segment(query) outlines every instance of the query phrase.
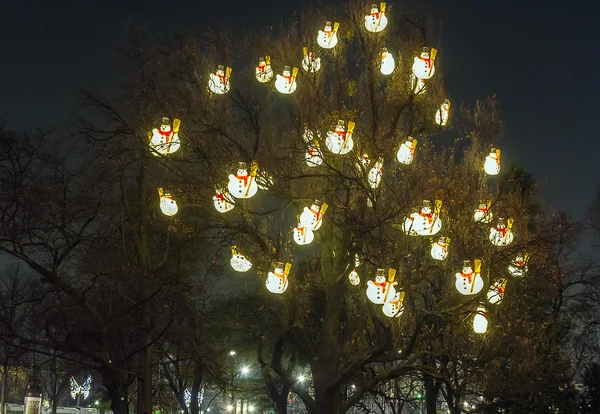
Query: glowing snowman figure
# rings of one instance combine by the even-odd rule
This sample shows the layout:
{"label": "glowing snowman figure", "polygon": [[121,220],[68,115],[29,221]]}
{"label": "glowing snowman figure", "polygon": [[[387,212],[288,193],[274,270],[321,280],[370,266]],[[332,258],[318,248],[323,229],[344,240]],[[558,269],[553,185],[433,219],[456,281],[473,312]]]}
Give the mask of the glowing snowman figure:
{"label": "glowing snowman figure", "polygon": [[487,293],[487,299],[489,303],[494,304],[499,304],[503,300],[505,292],[505,288],[507,283],[507,279],[501,278],[490,287]]}
{"label": "glowing snowman figure", "polygon": [[435,121],[438,125],[442,126],[446,126],[448,122],[450,115],[450,108],[451,104],[449,100],[447,99],[446,99],[436,113],[435,117]]}
{"label": "glowing snowman figure", "polygon": [[415,95],[419,95],[425,93],[426,89],[426,86],[424,80],[417,77],[412,73],[410,75],[411,90]]}
{"label": "glowing snowman figure", "polygon": [[260,57],[258,65],[255,70],[255,75],[257,80],[262,83],[266,83],[270,81],[273,77],[273,71],[270,62],[270,56],[266,56],[264,57]]}
{"label": "glowing snowman figure", "polygon": [[242,254],[237,250],[236,246],[232,246],[232,256],[230,260],[231,267],[238,272],[246,272],[250,270],[253,264]]}
{"label": "glowing snowman figure", "polygon": [[315,73],[319,71],[321,67],[321,59],[314,53],[308,51],[307,47],[303,47],[303,55],[302,66],[304,70],[311,73]]}
{"label": "glowing snowman figure", "polygon": [[489,175],[497,175],[500,171],[500,158],[501,150],[494,148],[492,148],[489,155],[486,158],[484,165],[484,171]]}
{"label": "glowing snowman figure", "polygon": [[308,147],[305,157],[306,162],[309,167],[314,167],[322,165],[323,163],[322,153],[316,141]]}
{"label": "glowing snowman figure", "polygon": [[513,219],[509,218],[508,220],[508,224],[506,223],[504,218],[499,218],[496,227],[490,228],[489,239],[492,244],[500,247],[509,245],[513,241],[514,237],[512,230]]}
{"label": "glowing snowman figure", "polygon": [[339,28],[339,23],[337,22],[334,23],[333,28],[330,21],[327,21],[325,26],[323,30],[319,30],[317,38],[317,44],[321,47],[326,49],[330,49],[336,46],[338,42],[337,32]]}
{"label": "glowing snowman figure", "polygon": [[296,81],[296,77],[298,72],[298,68],[294,67],[291,71],[289,66],[285,66],[282,75],[276,75],[275,87],[277,91],[283,94],[292,94],[296,89],[297,85]]}
{"label": "glowing snowman figure", "polygon": [[393,55],[389,52],[388,52],[387,48],[383,48],[381,54],[381,61],[380,70],[383,75],[389,75],[394,71],[395,65],[395,61]]}
{"label": "glowing snowman figure", "polygon": [[178,207],[176,201],[174,200],[169,192],[163,191],[163,188],[158,188],[158,192],[160,200],[159,205],[161,210],[164,215],[169,216],[174,216],[178,211]]}
{"label": "glowing snowman figure", "polygon": [[314,239],[314,232],[310,229],[304,227],[299,223],[297,227],[293,231],[293,237],[295,242],[299,245],[306,245],[311,243]]}
{"label": "glowing snowman figure", "polygon": [[327,208],[327,204],[322,202],[316,199],[310,207],[311,208],[305,207],[299,219],[300,225],[311,230],[316,231],[321,227],[322,223],[323,216]]}
{"label": "glowing snowman figure", "polygon": [[508,267],[509,274],[514,277],[521,277],[525,276],[528,271],[529,254],[524,252],[520,252],[510,263]]}
{"label": "glowing snowman figure", "polygon": [[376,189],[380,184],[382,178],[383,172],[383,158],[379,158],[374,164],[370,170],[367,177],[368,182],[371,188]]}
{"label": "glowing snowman figure", "polygon": [[404,226],[404,232],[409,235],[414,236],[429,236],[437,234],[442,229],[442,223],[439,215],[442,203],[441,200],[436,200],[435,209],[432,209],[430,200],[424,200],[420,213],[413,213],[405,219]]}
{"label": "glowing snowman figure", "polygon": [[240,162],[236,175],[230,174],[229,179],[228,188],[229,192],[233,197],[245,199],[253,197],[258,192],[258,187],[254,175],[249,174],[245,162]]}
{"label": "glowing snowman figure", "polygon": [[160,128],[155,128],[148,132],[149,143],[152,154],[156,156],[161,155],[167,155],[176,152],[180,147],[180,139],[178,134],[179,132],[181,121],[176,118],[173,121],[173,126],[171,126],[170,119],[167,117],[163,117]]}
{"label": "glowing snowman figure", "polygon": [[489,223],[493,220],[493,214],[490,209],[491,201],[485,202],[480,202],[478,208],[474,212],[474,222]]}
{"label": "glowing snowman figure", "polygon": [[450,243],[450,237],[441,236],[437,241],[432,243],[431,254],[433,259],[442,261],[446,259],[448,254],[448,247]]}
{"label": "glowing snowman figure", "polygon": [[480,306],[477,308],[477,312],[473,320],[473,328],[474,332],[479,334],[483,334],[487,332],[488,323],[487,318],[487,311],[484,307]]}
{"label": "glowing snowman figure", "polygon": [[378,9],[377,4],[373,4],[369,15],[365,16],[365,27],[369,32],[377,33],[383,31],[387,26],[388,21],[385,15],[386,3],[382,2]]}
{"label": "glowing snowman figure", "polygon": [[391,301],[383,304],[382,310],[385,315],[390,318],[399,317],[401,316],[404,310],[403,305],[404,296],[404,292],[396,292],[394,299]]}
{"label": "glowing snowman figure", "polygon": [[213,200],[214,206],[217,211],[221,213],[226,213],[232,210],[235,206],[235,200],[231,197],[229,193],[221,188],[217,188],[215,196],[213,196]]}
{"label": "glowing snowman figure", "polygon": [[397,160],[401,163],[406,165],[411,164],[414,158],[416,145],[417,145],[417,140],[409,137],[406,141],[402,143],[397,153]]}
{"label": "glowing snowman figure", "polygon": [[266,171],[261,171],[256,177],[255,181],[259,189],[266,191],[267,190],[274,185],[274,180],[272,176]]}
{"label": "glowing snowman figure", "polygon": [[266,287],[271,293],[280,294],[284,293],[288,287],[288,276],[291,268],[291,264],[289,263],[278,262],[273,272],[269,272],[266,282]]}
{"label": "glowing snowman figure", "polygon": [[225,68],[220,64],[217,69],[216,73],[211,73],[209,79],[208,88],[209,86],[210,91],[216,94],[223,94],[227,93],[230,89],[230,84],[229,80],[231,75],[231,68],[229,67]]}
{"label": "glowing snowman figure", "polygon": [[419,57],[415,57],[412,69],[415,76],[420,79],[430,79],[434,75],[435,71],[435,58],[438,51],[434,48],[430,49],[426,47],[424,47]]}
{"label": "glowing snowman figure", "polygon": [[335,154],[340,155],[346,154],[352,150],[354,146],[354,142],[352,137],[355,125],[352,121],[348,122],[348,129],[346,130],[344,121],[339,119],[334,131],[329,131],[325,142],[328,150]]}
{"label": "glowing snowman figure", "polygon": [[465,260],[463,263],[463,267],[462,272],[457,272],[455,276],[456,277],[455,286],[458,291],[463,295],[473,295],[477,294],[482,290],[484,283],[480,275],[481,265],[481,260],[477,258],[474,262],[474,267],[470,260]]}
{"label": "glowing snowman figure", "polygon": [[395,274],[395,270],[390,268],[390,281],[385,275],[385,269],[377,269],[376,274],[375,281],[369,280],[367,283],[368,286],[366,291],[368,299],[372,301],[375,304],[382,304],[388,303],[395,299],[396,295],[396,291],[395,287],[398,283],[393,281]]}

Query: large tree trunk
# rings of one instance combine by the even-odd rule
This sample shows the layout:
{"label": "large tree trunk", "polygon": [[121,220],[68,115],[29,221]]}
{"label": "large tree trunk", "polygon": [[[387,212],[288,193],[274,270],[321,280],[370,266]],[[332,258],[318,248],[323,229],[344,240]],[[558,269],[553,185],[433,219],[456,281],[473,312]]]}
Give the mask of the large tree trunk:
{"label": "large tree trunk", "polygon": [[3,368],[2,375],[2,381],[1,402],[1,413],[3,414],[5,411],[6,397],[6,393],[8,382],[8,363],[4,363],[2,367]]}
{"label": "large tree trunk", "polygon": [[114,414],[128,414],[128,408],[126,398],[126,388],[122,385],[126,383],[125,378],[123,378],[123,374],[109,368],[107,368],[100,371],[102,378],[102,382],[109,394],[111,401],[111,409]]}
{"label": "large tree trunk", "polygon": [[198,398],[200,391],[200,387],[202,383],[203,379],[203,364],[197,360],[195,363],[194,375],[192,383],[191,393],[190,410],[191,414],[199,414]]}
{"label": "large tree trunk", "polygon": [[425,377],[425,382],[426,414],[436,414],[437,410],[437,401],[439,390],[439,386],[434,379]]}
{"label": "large tree trunk", "polygon": [[149,316],[147,312],[148,305],[145,305],[142,310],[141,321],[140,344],[143,349],[139,356],[139,363],[138,367],[139,371],[138,384],[137,414],[151,414],[152,410],[152,349],[151,345],[152,341],[152,335],[150,325]]}

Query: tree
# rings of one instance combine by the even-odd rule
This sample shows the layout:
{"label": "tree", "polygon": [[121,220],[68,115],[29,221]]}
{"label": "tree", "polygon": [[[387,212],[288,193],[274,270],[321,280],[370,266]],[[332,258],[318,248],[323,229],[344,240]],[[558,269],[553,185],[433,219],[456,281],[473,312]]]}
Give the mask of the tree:
{"label": "tree", "polygon": [[[280,413],[285,411],[279,402],[288,389],[298,395],[312,414],[341,414],[386,382],[419,376],[424,383],[426,412],[434,413],[441,389],[455,411],[475,392],[465,380],[471,372],[481,371],[479,364],[458,368],[457,363],[466,361],[510,323],[518,323],[526,309],[513,312],[487,304],[487,316],[492,324],[488,337],[472,333],[473,319],[490,286],[508,277],[509,289],[519,290],[519,276],[506,276],[508,266],[522,250],[532,252],[530,267],[542,266],[548,258],[547,234],[554,224],[525,203],[527,181],[505,183],[483,172],[484,161],[502,134],[501,110],[493,97],[453,116],[464,129],[451,147],[436,143],[449,104],[442,84],[443,52],[437,57],[435,76],[422,82],[411,76],[414,57],[419,57],[423,47],[437,44],[427,21],[418,9],[387,13],[392,23],[380,34],[365,30],[366,5],[356,1],[343,8],[309,10],[289,26],[254,33],[242,41],[228,37],[220,27],[198,38],[180,36],[167,46],[142,47],[143,42],[134,42],[124,51],[136,66],[135,79],[116,99],[88,96],[88,102],[106,116],[101,126],[82,120],[81,131],[103,150],[98,153],[111,160],[101,167],[118,182],[127,230],[135,247],[130,267],[142,287],[136,296],[140,330],[134,335],[143,351],[139,371],[140,413],[149,410],[150,356],[158,334],[150,329],[153,314],[148,287],[160,286],[183,269],[174,260],[171,268],[160,258],[158,246],[172,254],[171,237],[183,246],[192,234],[216,246],[234,245],[252,262],[255,275],[264,276],[279,262],[292,263],[288,290],[279,297],[260,289],[244,275],[232,277],[230,284],[221,286],[224,304],[238,301],[247,294],[240,288],[247,284],[257,322],[255,334],[263,376]],[[269,86],[255,84],[253,59],[268,54],[275,73],[302,61],[302,47],[321,54],[320,71],[310,72],[316,63],[307,52],[308,66],[296,75],[297,89],[289,96],[280,95]],[[365,287],[378,269],[397,271],[398,289],[405,292],[402,317],[389,319],[364,296]],[[265,189],[250,199],[228,197],[235,209],[221,215],[211,204],[216,191],[226,189],[226,176],[237,169],[245,161]],[[146,132],[159,121],[162,116],[181,119],[181,149],[173,154],[149,150]],[[317,199],[328,203],[313,245],[296,246],[289,232],[298,225],[297,216]],[[407,235],[406,218],[443,223],[440,235],[451,237],[450,254],[444,262],[432,259],[430,237]],[[482,259],[481,274],[486,288],[471,296],[460,296],[452,286],[464,260]],[[328,18],[340,21],[337,46],[320,50],[314,40]],[[474,222],[473,214],[482,201],[490,200],[495,218],[493,223]],[[227,69],[215,76],[218,65],[234,66],[230,89],[222,97],[215,85],[230,74]],[[502,247],[489,243],[490,228],[503,235],[513,230],[515,241]],[[396,59],[396,68],[390,76],[380,74],[384,46]],[[159,203],[173,204],[169,196],[178,203],[180,211],[174,218],[158,218]],[[296,379],[297,360],[307,363],[313,382],[309,388]],[[401,144],[414,145],[413,136],[418,141],[413,162],[395,156]],[[349,284],[348,277],[355,265],[361,280],[359,287]],[[500,217],[515,219],[508,231],[497,223]],[[209,250],[204,254],[219,261],[224,257]],[[435,216],[428,214],[425,200],[431,200]],[[541,272],[530,272],[534,282],[545,275]],[[352,393],[345,392],[352,383],[357,387]],[[213,90],[206,88],[212,74]],[[247,77],[241,67],[251,67]]]}

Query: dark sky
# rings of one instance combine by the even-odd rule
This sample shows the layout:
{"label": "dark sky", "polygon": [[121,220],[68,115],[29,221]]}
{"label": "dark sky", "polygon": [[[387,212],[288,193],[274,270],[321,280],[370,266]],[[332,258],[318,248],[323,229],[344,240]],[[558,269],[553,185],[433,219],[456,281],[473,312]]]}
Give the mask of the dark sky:
{"label": "dark sky", "polygon": [[[581,219],[593,197],[596,183],[600,182],[599,143],[595,121],[599,118],[600,80],[598,20],[600,4],[587,0],[557,1],[430,0],[432,14],[442,22],[442,54],[448,92],[455,106],[462,101],[470,103],[496,92],[504,111],[506,133],[501,145],[505,162],[515,161],[546,183],[545,198],[552,207],[570,211],[576,219]],[[230,24],[266,26],[277,22],[303,6],[304,1],[252,2],[239,0],[182,2],[161,0],[52,1],[2,0],[0,4],[0,40],[3,52],[0,67],[0,112],[11,127],[22,128],[66,122],[73,109],[77,96],[73,91],[83,87],[99,92],[112,92],[118,88],[119,71],[115,50],[127,19],[145,20],[147,25],[165,33],[177,28],[193,32],[201,32],[211,18],[224,18]],[[365,8],[372,2],[365,0]]]}

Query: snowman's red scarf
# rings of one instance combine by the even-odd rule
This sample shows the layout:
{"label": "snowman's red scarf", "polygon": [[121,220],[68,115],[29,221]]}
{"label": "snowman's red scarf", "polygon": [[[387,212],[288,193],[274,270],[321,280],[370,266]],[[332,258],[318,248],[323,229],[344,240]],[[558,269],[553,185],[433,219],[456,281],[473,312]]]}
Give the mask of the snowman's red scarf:
{"label": "snowman's red scarf", "polygon": [[382,293],[384,293],[384,301],[386,301],[389,294],[388,286],[392,286],[392,283],[391,283],[387,281],[383,282],[379,282],[375,281],[374,284],[375,286],[380,287],[381,287]]}
{"label": "snowman's red scarf", "polygon": [[461,276],[464,278],[466,278],[470,286],[471,285],[472,285],[474,280],[474,276],[476,276],[475,272],[473,271],[469,273],[461,273]]}
{"label": "snowman's red scarf", "polygon": [[378,21],[379,24],[380,16],[381,12],[377,11],[378,12],[371,12],[370,16],[376,18]]}
{"label": "snowman's red scarf", "polygon": [[435,216],[435,212],[431,211],[433,212],[425,214],[423,213],[419,213],[420,216],[427,219],[428,224],[431,225],[432,225]]}
{"label": "snowman's red scarf", "polygon": [[251,176],[250,175],[242,176],[236,175],[236,178],[244,182],[244,185],[245,187],[248,186],[249,180]]}
{"label": "snowman's red scarf", "polygon": [[173,136],[173,132],[175,131],[164,131],[159,129],[158,132],[161,136],[165,137],[166,144],[167,142],[168,144]]}
{"label": "snowman's red scarf", "polygon": [[264,73],[265,72],[266,64],[264,65],[258,65],[258,69],[262,72]]}
{"label": "snowman's red scarf", "polygon": [[228,79],[227,76],[225,74],[221,75],[222,74],[217,74],[217,75],[221,80],[224,88],[227,84]]}
{"label": "snowman's red scarf", "polygon": [[497,227],[496,230],[499,233],[501,233],[503,238],[506,237],[507,231],[507,227],[503,227],[501,228]]}
{"label": "snowman's red scarf", "polygon": [[431,72],[433,67],[433,62],[431,58],[425,58],[421,57],[418,59],[420,59],[426,63],[428,68],[428,70],[427,74],[428,76]]}
{"label": "snowman's red scarf", "polygon": [[318,223],[322,218],[322,213],[320,211],[316,211],[311,208],[309,209],[314,215],[315,213],[316,219],[316,223]]}

